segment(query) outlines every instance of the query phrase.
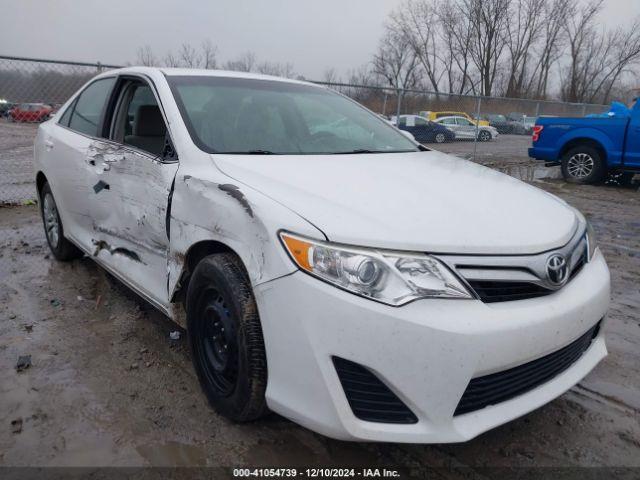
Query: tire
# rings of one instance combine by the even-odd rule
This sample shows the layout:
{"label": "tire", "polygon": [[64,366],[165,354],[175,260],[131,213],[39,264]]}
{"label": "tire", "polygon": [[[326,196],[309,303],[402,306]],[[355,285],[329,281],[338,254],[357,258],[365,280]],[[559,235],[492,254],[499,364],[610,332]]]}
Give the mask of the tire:
{"label": "tire", "polygon": [[265,394],[267,382],[267,368],[266,355],[261,325],[254,296],[245,269],[236,255],[229,253],[222,253],[207,256],[197,265],[189,282],[186,300],[188,336],[194,366],[202,388],[211,406],[219,413],[229,419],[238,422],[252,421],[267,413]]}
{"label": "tire", "polygon": [[435,143],[445,143],[447,140],[445,133],[439,132],[435,134],[434,139]]}
{"label": "tire", "polygon": [[45,183],[40,192],[40,211],[48,245],[54,257],[60,261],[69,261],[75,259],[80,258],[84,255],[81,250],[64,237],[64,229],[58,212],[56,203],[48,183]]}
{"label": "tire", "polygon": [[582,184],[593,184],[601,182],[605,177],[607,173],[607,168],[603,159],[598,150],[588,145],[574,147],[566,152],[561,161],[561,168],[564,179],[569,183]]}
{"label": "tire", "polygon": [[491,140],[492,136],[491,133],[485,130],[481,130],[478,135],[478,140],[482,142],[486,142]]}

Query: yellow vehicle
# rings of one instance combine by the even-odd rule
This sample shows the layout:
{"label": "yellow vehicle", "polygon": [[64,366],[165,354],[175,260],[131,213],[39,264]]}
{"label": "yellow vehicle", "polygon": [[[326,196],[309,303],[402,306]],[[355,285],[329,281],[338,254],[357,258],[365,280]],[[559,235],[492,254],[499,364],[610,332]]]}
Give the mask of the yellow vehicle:
{"label": "yellow vehicle", "polygon": [[[442,117],[449,116],[460,116],[464,117],[470,121],[475,124],[476,122],[471,116],[464,112],[448,111],[437,111],[439,112],[431,111],[421,111],[417,115],[425,117],[432,121]],[[489,126],[489,122],[485,120],[480,120],[478,124],[481,126]]]}

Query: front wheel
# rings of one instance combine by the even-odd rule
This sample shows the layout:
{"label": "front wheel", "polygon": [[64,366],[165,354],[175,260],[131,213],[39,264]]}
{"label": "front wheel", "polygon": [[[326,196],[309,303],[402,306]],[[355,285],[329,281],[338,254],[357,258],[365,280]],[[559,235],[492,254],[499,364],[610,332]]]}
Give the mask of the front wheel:
{"label": "front wheel", "polygon": [[189,283],[186,301],[188,334],[193,363],[201,385],[211,405],[222,415],[234,421],[243,422],[257,419],[267,412],[265,393],[267,382],[267,363],[261,325],[254,296],[245,270],[238,257],[230,252],[206,256],[196,267]]}
{"label": "front wheel", "polygon": [[485,130],[481,130],[478,135],[478,139],[483,142],[485,142],[490,141],[492,137],[490,132],[489,132]]}
{"label": "front wheel", "polygon": [[434,138],[436,143],[445,143],[446,141],[446,136],[444,133],[440,132],[436,134]]}
{"label": "front wheel", "polygon": [[564,178],[567,182],[579,184],[592,184],[597,183],[603,180],[607,172],[606,166],[599,151],[592,147],[588,146],[579,146],[571,149],[563,156],[561,166],[562,173]]}

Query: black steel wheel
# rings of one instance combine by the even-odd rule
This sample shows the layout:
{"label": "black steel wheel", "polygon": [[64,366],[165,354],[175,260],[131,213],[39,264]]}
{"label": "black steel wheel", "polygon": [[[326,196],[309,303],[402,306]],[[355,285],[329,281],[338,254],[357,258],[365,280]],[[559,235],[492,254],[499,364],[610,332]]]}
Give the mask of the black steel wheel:
{"label": "black steel wheel", "polygon": [[197,265],[190,280],[187,295],[187,316],[189,343],[195,368],[202,387],[211,405],[222,415],[232,420],[240,422],[253,420],[265,414],[267,410],[264,396],[267,382],[267,365],[261,326],[253,293],[245,270],[239,258],[229,252],[206,257]]}

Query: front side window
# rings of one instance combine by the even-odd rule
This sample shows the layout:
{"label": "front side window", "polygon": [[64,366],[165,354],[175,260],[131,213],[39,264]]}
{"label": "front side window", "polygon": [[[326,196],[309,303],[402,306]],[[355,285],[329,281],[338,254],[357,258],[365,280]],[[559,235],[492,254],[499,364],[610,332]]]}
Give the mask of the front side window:
{"label": "front side window", "polygon": [[410,152],[418,151],[418,147],[386,122],[350,100],[332,91],[315,86],[277,81],[204,76],[173,76],[168,79],[184,120],[195,143],[202,149],[210,153],[263,154],[320,154]]}
{"label": "front side window", "polygon": [[98,136],[98,129],[101,116],[116,78],[104,78],[96,81],[89,85],[80,95],[76,102],[70,117],[69,128],[81,133],[92,136]]}
{"label": "front side window", "polygon": [[415,125],[418,126],[427,126],[428,122],[428,121],[423,118],[419,117],[415,117]]}
{"label": "front side window", "polygon": [[468,126],[473,125],[470,121],[464,118],[460,117],[456,119],[458,124],[459,125],[464,126]]}
{"label": "front side window", "polygon": [[156,156],[160,156],[164,148],[167,129],[159,106],[155,96],[149,85],[141,81],[133,80],[126,82],[120,91],[119,107],[114,117],[111,138],[116,141],[136,148]]}

